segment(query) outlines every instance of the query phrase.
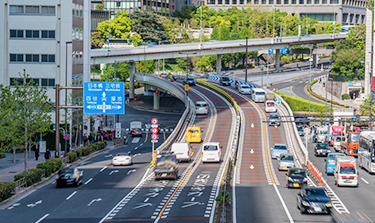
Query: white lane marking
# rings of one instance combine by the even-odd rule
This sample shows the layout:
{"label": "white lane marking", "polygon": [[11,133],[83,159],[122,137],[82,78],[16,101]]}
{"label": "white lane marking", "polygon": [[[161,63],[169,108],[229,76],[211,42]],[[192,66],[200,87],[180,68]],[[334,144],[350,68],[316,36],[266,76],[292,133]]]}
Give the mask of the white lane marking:
{"label": "white lane marking", "polygon": [[104,166],[100,171],[100,172],[104,171],[107,167],[108,166]]}
{"label": "white lane marking", "polygon": [[86,206],[91,206],[94,202],[98,202],[103,200],[100,198],[96,198],[98,199],[94,199]]}
{"label": "white lane marking", "polygon": [[135,147],[134,150],[137,150],[138,148],[139,147]]}
{"label": "white lane marking", "polygon": [[131,173],[136,172],[136,169],[131,169],[133,170],[129,170],[127,174],[128,175]]}
{"label": "white lane marking", "polygon": [[74,191],[71,195],[66,198],[66,200],[68,200],[72,197],[78,192],[76,191]]}
{"label": "white lane marking", "polygon": [[27,207],[32,208],[36,206],[37,205],[42,203],[42,200],[40,200],[36,202],[31,204],[27,204]]}
{"label": "white lane marking", "polygon": [[34,223],[39,223],[49,216],[49,214],[44,215],[42,218],[41,218]]}
{"label": "white lane marking", "polygon": [[118,170],[114,170],[110,172],[109,175],[113,175],[111,174],[119,172]]}
{"label": "white lane marking", "polygon": [[144,201],[145,204],[149,199],[150,198],[146,198]]}
{"label": "white lane marking", "polygon": [[277,184],[273,184],[273,186],[280,200],[288,218],[290,223],[294,223],[294,221],[284,201],[276,185]]}
{"label": "white lane marking", "polygon": [[91,178],[85,182],[84,185],[86,185],[94,179],[92,178]]}
{"label": "white lane marking", "polygon": [[143,204],[144,203],[137,205],[139,206],[133,207],[133,209],[137,209],[148,206],[152,206],[152,204],[150,203],[145,203]]}
{"label": "white lane marking", "polygon": [[13,205],[7,208],[9,210],[14,208],[15,207],[19,206],[21,203],[14,203]]}
{"label": "white lane marking", "polygon": [[369,182],[365,180],[365,179],[361,177],[361,180],[365,182],[367,184],[369,184]]}
{"label": "white lane marking", "polygon": [[107,157],[112,157],[114,155],[110,154],[103,157],[109,158]]}

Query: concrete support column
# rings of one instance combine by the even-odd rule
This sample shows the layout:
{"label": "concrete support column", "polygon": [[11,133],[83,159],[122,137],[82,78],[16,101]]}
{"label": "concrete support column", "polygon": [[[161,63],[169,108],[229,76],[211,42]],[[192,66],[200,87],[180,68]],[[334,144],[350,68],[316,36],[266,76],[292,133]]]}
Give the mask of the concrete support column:
{"label": "concrete support column", "polygon": [[134,83],[135,67],[135,62],[133,61],[134,62],[130,62],[130,66],[129,67],[130,71],[129,78],[129,99],[134,99],[135,96],[134,91]]}
{"label": "concrete support column", "polygon": [[280,69],[280,49],[276,49],[275,67],[276,71],[279,71]]}
{"label": "concrete support column", "polygon": [[216,73],[217,75],[221,75],[221,54],[217,54],[216,61]]}
{"label": "concrete support column", "polygon": [[160,104],[160,93],[158,92],[159,93],[154,92],[153,95],[153,110],[159,110]]}
{"label": "concrete support column", "polygon": [[312,63],[312,67],[318,68],[317,67],[318,61],[316,44],[313,45],[312,56],[313,60]]}

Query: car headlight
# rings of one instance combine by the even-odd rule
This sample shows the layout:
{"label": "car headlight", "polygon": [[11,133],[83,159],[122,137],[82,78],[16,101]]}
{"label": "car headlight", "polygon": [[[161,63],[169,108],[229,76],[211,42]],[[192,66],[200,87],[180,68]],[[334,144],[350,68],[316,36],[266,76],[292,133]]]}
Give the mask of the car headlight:
{"label": "car headlight", "polygon": [[302,201],[302,205],[306,206],[310,206],[310,204],[306,201]]}
{"label": "car headlight", "polygon": [[327,206],[325,207],[329,207],[329,208],[333,206],[330,202],[327,202],[325,205]]}
{"label": "car headlight", "polygon": [[290,177],[288,177],[288,181],[292,181],[293,183],[293,179]]}
{"label": "car headlight", "polygon": [[305,177],[302,182],[307,182],[307,178]]}

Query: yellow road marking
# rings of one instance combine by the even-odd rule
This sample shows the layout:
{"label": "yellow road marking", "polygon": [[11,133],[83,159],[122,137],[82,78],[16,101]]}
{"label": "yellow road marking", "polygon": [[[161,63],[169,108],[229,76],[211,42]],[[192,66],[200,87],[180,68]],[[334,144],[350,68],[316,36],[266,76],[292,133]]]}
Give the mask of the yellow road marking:
{"label": "yellow road marking", "polygon": [[146,132],[146,137],[144,143],[147,141],[148,137],[148,132]]}
{"label": "yellow road marking", "polygon": [[163,132],[164,140],[165,142],[166,139],[165,132]]}

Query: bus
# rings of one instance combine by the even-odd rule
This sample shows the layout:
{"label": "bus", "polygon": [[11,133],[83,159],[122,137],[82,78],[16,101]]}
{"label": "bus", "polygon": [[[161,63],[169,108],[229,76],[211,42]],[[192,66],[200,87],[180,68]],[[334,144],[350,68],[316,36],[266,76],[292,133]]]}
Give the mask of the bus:
{"label": "bus", "polygon": [[375,137],[375,131],[364,131],[360,133],[359,145],[358,158],[359,167],[361,167],[365,169],[370,173],[375,173],[375,159],[374,155]]}
{"label": "bus", "polygon": [[252,90],[251,97],[254,102],[265,102],[265,97],[266,91],[264,89],[260,88],[253,88]]}
{"label": "bus", "polygon": [[345,26],[341,26],[340,31],[340,33],[346,33],[350,32],[350,30],[355,28],[355,25],[343,25]]}

